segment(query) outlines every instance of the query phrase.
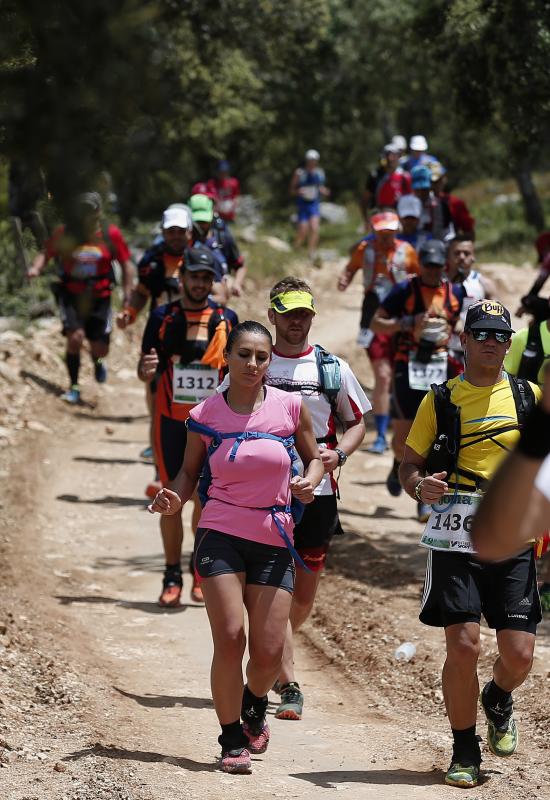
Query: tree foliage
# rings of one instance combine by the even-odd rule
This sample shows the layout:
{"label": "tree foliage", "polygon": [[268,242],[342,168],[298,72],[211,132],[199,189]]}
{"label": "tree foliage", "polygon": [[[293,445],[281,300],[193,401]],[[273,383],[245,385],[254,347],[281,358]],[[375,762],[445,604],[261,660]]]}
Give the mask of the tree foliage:
{"label": "tree foliage", "polygon": [[92,184],[101,168],[112,172],[124,215],[158,213],[159,206],[185,196],[193,181],[207,177],[216,158],[227,156],[241,177],[256,190],[283,199],[291,171],[309,146],[319,148],[333,189],[357,191],[385,140],[395,133],[428,135],[431,150],[446,163],[454,180],[528,170],[542,163],[549,126],[550,3],[533,0],[334,0],[213,0],[206,5],[200,0],[66,0],[3,0],[0,10],[1,45],[0,68],[0,148],[8,158],[19,157],[46,170],[49,186],[61,206],[72,193]]}

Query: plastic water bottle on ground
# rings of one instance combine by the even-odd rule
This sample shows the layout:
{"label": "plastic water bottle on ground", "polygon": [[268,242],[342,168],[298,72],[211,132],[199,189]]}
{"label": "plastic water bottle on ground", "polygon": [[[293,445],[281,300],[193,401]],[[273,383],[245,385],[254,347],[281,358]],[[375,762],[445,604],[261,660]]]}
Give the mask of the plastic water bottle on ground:
{"label": "plastic water bottle on ground", "polygon": [[394,655],[395,659],[399,661],[408,661],[412,659],[416,653],[416,647],[414,643],[408,642],[404,642],[395,650]]}

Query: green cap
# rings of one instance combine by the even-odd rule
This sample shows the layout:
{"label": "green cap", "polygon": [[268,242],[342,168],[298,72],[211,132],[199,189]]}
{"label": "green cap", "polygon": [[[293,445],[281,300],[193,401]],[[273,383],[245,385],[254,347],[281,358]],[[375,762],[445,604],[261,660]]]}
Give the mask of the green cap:
{"label": "green cap", "polygon": [[189,201],[189,206],[191,210],[192,218],[193,222],[212,222],[214,213],[214,205],[212,200],[205,195],[199,194],[194,194]]}

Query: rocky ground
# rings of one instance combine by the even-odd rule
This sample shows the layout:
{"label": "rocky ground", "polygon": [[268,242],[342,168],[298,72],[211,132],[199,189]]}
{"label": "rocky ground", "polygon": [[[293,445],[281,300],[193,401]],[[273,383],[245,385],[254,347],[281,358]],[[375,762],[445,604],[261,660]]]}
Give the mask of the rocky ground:
{"label": "rocky ground", "polygon": [[[147,429],[142,389],[133,375],[140,331],[115,334],[107,386],[96,387],[85,362],[83,406],[67,410],[58,398],[65,386],[61,339],[56,320],[45,320],[24,334],[11,330],[0,333],[0,475],[3,480],[0,527],[1,584],[0,611],[0,797],[11,800],[162,800],[170,798],[240,798],[243,786],[214,770],[216,727],[208,689],[209,636],[204,610],[187,603],[179,614],[159,613],[155,605],[162,562],[155,520],[143,513],[142,491],[151,470],[139,460]],[[443,797],[454,791],[440,785],[450,749],[439,678],[443,655],[441,634],[417,623],[425,555],[417,545],[420,530],[409,498],[390,499],[383,484],[391,463],[390,456],[371,457],[363,449],[343,469],[341,513],[346,535],[335,542],[314,614],[301,640],[299,671],[306,693],[306,714],[302,723],[275,723],[269,758],[259,760],[245,785],[255,798],[280,797],[318,798],[320,792],[342,791],[351,798]],[[550,798],[548,777],[550,710],[550,630],[546,621],[541,628],[534,669],[516,699],[522,738],[518,755],[505,763],[485,754],[486,782],[477,792],[482,798]],[[312,273],[320,311],[314,338],[350,360],[367,388],[372,380],[363,354],[354,344],[361,287],[341,296],[333,291],[334,263]],[[514,304],[527,280],[521,271],[503,264],[486,268],[499,285],[503,300]],[[480,677],[487,679],[495,652],[493,634],[484,628]],[[394,661],[394,648],[406,639],[417,644],[417,655],[408,663]],[[239,311],[246,317],[246,301],[239,301]]]}

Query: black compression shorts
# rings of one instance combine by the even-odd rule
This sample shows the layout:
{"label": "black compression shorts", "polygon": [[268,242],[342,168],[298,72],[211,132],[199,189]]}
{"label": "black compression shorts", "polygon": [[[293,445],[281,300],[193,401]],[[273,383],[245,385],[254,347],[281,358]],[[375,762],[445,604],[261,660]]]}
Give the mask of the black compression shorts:
{"label": "black compression shorts", "polygon": [[391,402],[391,416],[395,419],[410,420],[414,420],[418,409],[423,398],[426,392],[410,388],[408,373],[408,362],[398,360],[394,362],[394,372],[392,385]]}
{"label": "black compression shorts", "polygon": [[537,625],[542,619],[540,600],[538,594],[534,551],[531,547],[516,557],[497,563],[484,563],[471,554],[429,550],[423,598],[419,619],[425,624],[439,627],[468,622],[479,622],[483,613],[489,627],[497,630],[510,629],[535,633]]}
{"label": "black compression shorts", "polygon": [[59,307],[64,336],[75,330],[84,329],[86,338],[92,342],[99,341],[109,344],[112,328],[111,298],[95,298],[88,293],[74,294],[64,291],[59,297]]}
{"label": "black compression shorts", "polygon": [[204,579],[223,574],[246,573],[246,584],[273,586],[293,594],[295,570],[292,557],[286,546],[278,547],[253,541],[207,528],[198,528],[195,538],[194,560],[195,568],[200,577]]}
{"label": "black compression shorts", "polygon": [[160,480],[164,484],[175,479],[183,463],[184,455],[187,439],[187,429],[185,421],[175,420],[161,414],[156,414],[154,421],[154,431],[155,453]]}
{"label": "black compression shorts", "polygon": [[343,533],[338,514],[337,505],[337,499],[335,495],[317,495],[312,503],[305,505],[302,520],[294,527],[294,545],[307,567],[313,571],[321,571],[324,567],[329,546],[333,535]]}

